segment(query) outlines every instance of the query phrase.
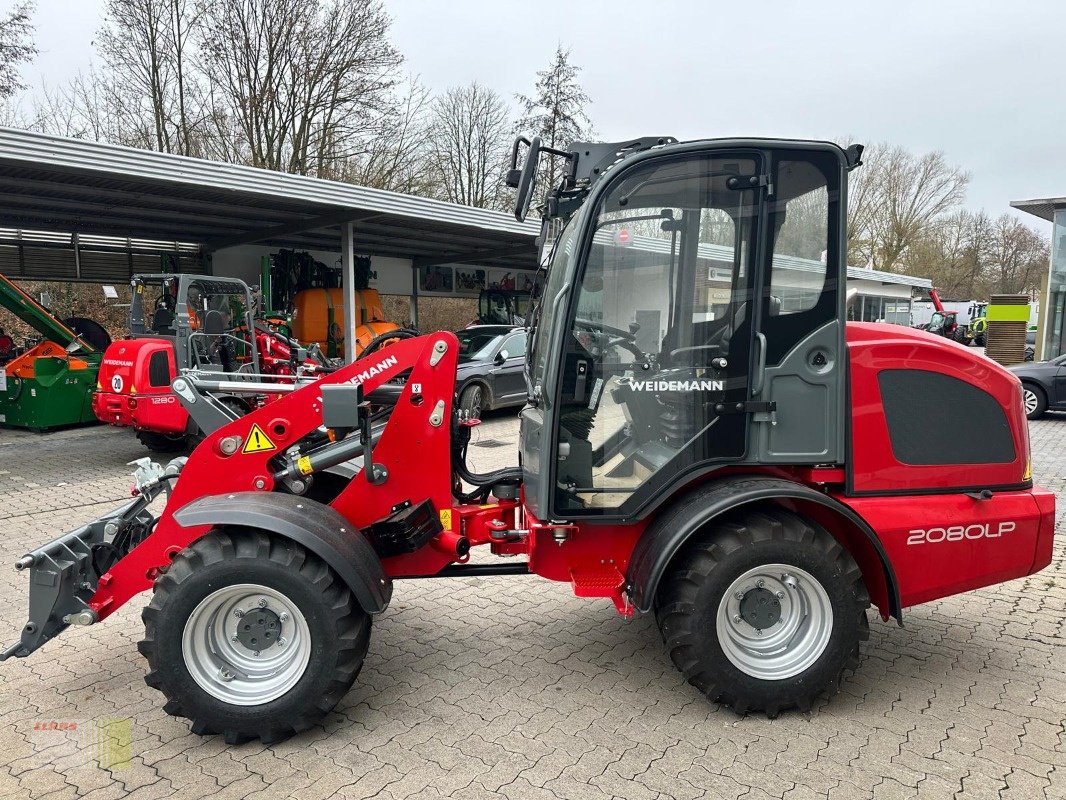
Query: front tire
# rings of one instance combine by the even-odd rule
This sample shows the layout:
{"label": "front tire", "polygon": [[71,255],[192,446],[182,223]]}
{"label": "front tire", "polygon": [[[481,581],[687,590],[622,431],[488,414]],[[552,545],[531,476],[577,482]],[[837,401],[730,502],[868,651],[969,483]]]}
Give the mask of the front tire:
{"label": "front tire", "polygon": [[761,710],[771,717],[792,706],[807,711],[819,695],[837,691],[843,673],[858,666],[860,641],[869,638],[866,610],[871,603],[860,571],[848,552],[826,530],[785,509],[766,508],[744,512],[717,522],[683,548],[664,577],[656,599],[656,619],[672,659],[687,680],[712,700],[733,708],[736,713]]}
{"label": "front tire", "polygon": [[480,419],[482,412],[488,408],[486,400],[486,390],[480,383],[474,383],[464,388],[460,396],[459,405],[461,411],[467,419]]}
{"label": "front tire", "polygon": [[191,719],[194,734],[222,734],[228,744],[259,738],[269,744],[313,726],[342,699],[358,675],[368,647],[371,622],[340,578],[324,562],[290,541],[252,530],[214,531],[183,550],[155,582],[153,599],[142,613],[146,637],[138,646],[150,666],[145,683],[164,693],[166,713]]}
{"label": "front tire", "polygon": [[137,431],[137,439],[151,451],[157,453],[168,453],[186,450],[186,440],[184,434],[167,434],[150,431]]}

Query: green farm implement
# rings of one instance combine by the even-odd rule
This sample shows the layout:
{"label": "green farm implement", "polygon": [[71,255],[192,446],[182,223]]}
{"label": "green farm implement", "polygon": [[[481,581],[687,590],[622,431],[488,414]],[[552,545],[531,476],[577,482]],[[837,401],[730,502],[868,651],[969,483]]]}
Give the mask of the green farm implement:
{"label": "green farm implement", "polygon": [[[0,274],[0,305],[41,335],[42,339],[0,367],[0,426],[41,430],[96,421],[91,402],[103,356],[102,340],[107,338],[102,328],[91,321],[75,318],[63,321],[4,276]],[[96,340],[96,346],[89,341]]]}

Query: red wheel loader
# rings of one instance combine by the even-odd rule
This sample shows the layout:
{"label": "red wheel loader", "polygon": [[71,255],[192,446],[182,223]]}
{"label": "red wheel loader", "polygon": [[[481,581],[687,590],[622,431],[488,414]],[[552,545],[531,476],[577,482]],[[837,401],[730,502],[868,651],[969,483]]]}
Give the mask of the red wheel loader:
{"label": "red wheel loader", "polygon": [[[534,319],[517,466],[479,475],[465,464],[472,422],[455,413],[457,339],[447,332],[403,340],[214,429],[188,458],[138,469],[137,497],[104,517],[23,556],[16,566],[28,573],[30,619],[3,657],[27,657],[71,625],[99,625],[137,593],[153,592],[143,612],[147,683],[165,696],[167,713],[188,718],[197,733],[274,741],[313,725],[335,705],[358,677],[375,616],[387,607],[398,580],[531,574],[570,584],[577,596],[610,599],[620,615],[654,613],[671,659],[695,689],[739,712],[807,709],[858,663],[871,603],[881,618],[902,620],[905,607],[1034,573],[1052,559],[1055,495],[1033,485],[1020,382],[1000,366],[925,332],[886,324],[845,323],[845,228],[848,172],[860,164],[861,148],[809,141],[730,139],[680,142],[664,137],[550,150],[568,166],[542,204],[545,233],[562,220],[561,234],[545,244],[546,284]],[[527,216],[542,148],[537,138],[516,142],[508,181],[518,189],[517,218]],[[182,405],[199,414],[212,387],[179,378]],[[374,393],[405,371],[409,377],[389,403],[372,402]],[[165,493],[167,502],[157,516],[148,503]]]}
{"label": "red wheel loader", "polygon": [[[132,278],[129,317],[129,338],[112,342],[104,354],[92,406],[97,418],[111,425],[134,428],[139,441],[154,453],[176,452],[195,445],[202,435],[170,387],[179,373],[210,372],[237,382],[261,379],[290,383],[301,373],[326,369],[328,361],[322,356],[307,358],[297,343],[255,318],[253,295],[243,280],[191,274],[139,274]],[[272,396],[268,394],[231,396],[223,400],[234,414],[243,414]]]}

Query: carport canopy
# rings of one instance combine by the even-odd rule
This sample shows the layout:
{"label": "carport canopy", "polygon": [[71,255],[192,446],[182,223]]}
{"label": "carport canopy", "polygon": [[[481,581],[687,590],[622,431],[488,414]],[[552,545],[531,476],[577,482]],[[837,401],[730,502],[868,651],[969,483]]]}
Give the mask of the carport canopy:
{"label": "carport canopy", "polygon": [[[412,259],[414,266],[450,263],[481,264],[513,269],[534,269],[536,225],[519,223],[507,214],[334,181],[0,127],[0,228],[183,243],[209,252],[237,245],[257,243],[273,247],[338,250],[347,223],[351,223],[356,253]],[[55,278],[55,274],[34,274],[30,265],[20,277]],[[125,272],[96,279],[126,280]]]}
{"label": "carport canopy", "polygon": [[[25,259],[19,241],[0,241],[19,253],[15,268],[4,266],[14,277],[62,280],[126,281],[134,270],[132,241],[149,250],[171,251],[179,256],[248,244],[284,248],[341,251],[347,329],[354,329],[354,263],[356,254],[410,259],[412,266],[412,301],[417,319],[417,267],[458,263],[518,270],[536,268],[535,224],[521,224],[503,213],[322,179],[0,127],[0,230],[35,232],[41,254],[50,246],[73,246],[73,264],[59,268],[56,258]],[[131,243],[128,263],[118,259],[98,260],[84,273],[79,260],[79,242],[104,248],[104,242],[91,243],[92,237],[118,237]],[[41,234],[56,234],[55,242],[41,241]]]}

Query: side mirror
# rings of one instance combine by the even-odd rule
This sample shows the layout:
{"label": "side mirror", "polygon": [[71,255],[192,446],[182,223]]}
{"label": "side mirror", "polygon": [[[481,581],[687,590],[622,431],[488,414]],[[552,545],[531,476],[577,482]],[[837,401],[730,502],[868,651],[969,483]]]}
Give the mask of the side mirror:
{"label": "side mirror", "polygon": [[505,349],[498,352],[493,360],[497,364],[503,364],[509,357],[508,351]]}
{"label": "side mirror", "polygon": [[[531,141],[522,136],[516,139],[512,152],[511,167],[508,173],[506,181],[508,185],[514,186],[517,190],[515,209],[515,217],[517,221],[524,222],[528,213],[535,185],[535,180],[541,147],[541,140],[540,136],[534,136]],[[518,151],[522,142],[528,145],[526,159],[520,171],[517,169]]]}

